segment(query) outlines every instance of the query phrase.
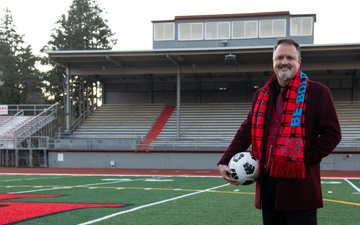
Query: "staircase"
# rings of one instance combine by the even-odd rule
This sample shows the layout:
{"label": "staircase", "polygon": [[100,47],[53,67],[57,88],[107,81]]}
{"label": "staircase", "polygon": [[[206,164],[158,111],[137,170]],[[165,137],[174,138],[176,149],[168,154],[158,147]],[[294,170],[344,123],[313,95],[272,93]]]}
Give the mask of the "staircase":
{"label": "staircase", "polygon": [[9,117],[5,122],[4,120],[1,126],[0,139],[0,148],[5,148],[10,149],[18,147],[21,147],[22,142],[23,142],[37,132],[53,121],[56,117],[56,103],[39,114],[34,116],[25,116],[16,114],[12,117]]}

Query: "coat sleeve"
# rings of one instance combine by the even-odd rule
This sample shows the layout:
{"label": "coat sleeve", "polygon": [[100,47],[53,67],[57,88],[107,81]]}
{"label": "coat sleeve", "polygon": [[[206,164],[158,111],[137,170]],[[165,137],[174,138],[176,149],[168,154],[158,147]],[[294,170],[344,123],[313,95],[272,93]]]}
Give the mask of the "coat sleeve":
{"label": "coat sleeve", "polygon": [[331,153],[341,141],[341,130],[338,118],[334,104],[331,92],[329,88],[319,83],[312,83],[313,85],[309,87],[309,93],[308,100],[309,104],[306,105],[306,109],[309,113],[305,115],[306,133],[306,142],[307,140],[305,151],[305,164],[312,165],[320,163],[322,159]]}

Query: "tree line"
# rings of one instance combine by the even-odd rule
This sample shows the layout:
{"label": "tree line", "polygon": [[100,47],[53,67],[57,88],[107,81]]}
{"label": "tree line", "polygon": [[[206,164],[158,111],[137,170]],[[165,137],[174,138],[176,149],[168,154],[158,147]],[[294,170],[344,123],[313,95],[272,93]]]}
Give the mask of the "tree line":
{"label": "tree line", "polygon": [[[0,104],[49,104],[58,103],[60,107],[64,107],[66,94],[66,67],[56,64],[44,54],[40,55],[33,54],[31,46],[24,42],[23,35],[17,33],[15,24],[10,10],[6,7],[4,17],[0,19]],[[104,11],[99,6],[95,0],[73,0],[67,13],[61,15],[59,20],[55,22],[48,41],[41,50],[43,53],[48,50],[87,50],[112,49],[117,42],[115,35],[111,30],[107,24],[107,19],[103,18]],[[96,88],[96,82],[82,77],[72,76],[70,84],[71,102],[71,107],[74,114],[81,114],[86,108],[85,104],[91,104]],[[50,68],[45,71],[38,68]]]}

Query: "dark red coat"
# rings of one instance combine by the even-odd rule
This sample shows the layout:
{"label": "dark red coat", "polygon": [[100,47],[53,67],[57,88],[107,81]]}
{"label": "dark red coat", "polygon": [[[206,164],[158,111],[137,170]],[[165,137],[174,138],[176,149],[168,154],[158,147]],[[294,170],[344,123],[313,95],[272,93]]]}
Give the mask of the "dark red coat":
{"label": "dark red coat", "polygon": [[[319,208],[323,207],[322,193],[320,175],[320,163],[323,158],[332,152],[339,143],[341,139],[341,131],[339,122],[333,102],[331,91],[323,84],[310,80],[309,83],[305,115],[305,126],[306,144],[305,149],[306,179],[276,179],[276,193],[275,208],[281,210],[303,210]],[[246,119],[241,125],[231,143],[221,158],[218,163],[227,165],[233,155],[239,152],[247,150],[251,144],[251,120],[255,101],[261,90],[260,88],[255,94],[252,107]],[[255,208],[261,208],[260,195],[261,177],[256,184],[256,193]],[[269,118],[271,107],[268,106],[267,114]]]}

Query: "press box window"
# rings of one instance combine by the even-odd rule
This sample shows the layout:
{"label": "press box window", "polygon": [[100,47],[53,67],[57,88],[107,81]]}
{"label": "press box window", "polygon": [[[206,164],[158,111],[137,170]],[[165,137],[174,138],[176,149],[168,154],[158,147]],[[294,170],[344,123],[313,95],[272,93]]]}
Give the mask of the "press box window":
{"label": "press box window", "polygon": [[232,38],[236,39],[243,38],[257,38],[258,36],[258,22],[256,21],[234,21],[232,24]]}
{"label": "press box window", "polygon": [[311,17],[292,17],[291,20],[290,35],[293,36],[307,36],[312,35],[313,18]]}
{"label": "press box window", "polygon": [[179,23],[178,26],[179,37],[177,38],[180,40],[202,40],[203,38],[203,23]]}
{"label": "press box window", "polygon": [[258,35],[262,38],[269,37],[282,37],[286,36],[286,21],[284,20],[260,20],[260,35]]}
{"label": "press box window", "polygon": [[155,41],[170,40],[174,40],[174,23],[155,23],[154,26],[154,39]]}
{"label": "press box window", "polygon": [[205,25],[206,33],[205,35],[205,39],[229,39],[230,37],[230,22],[207,22]]}

